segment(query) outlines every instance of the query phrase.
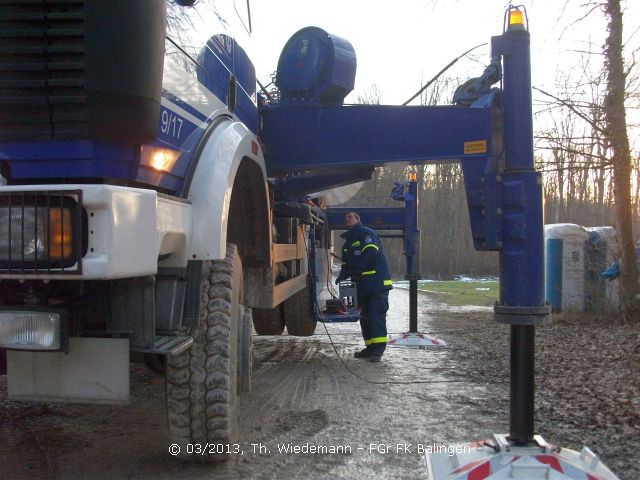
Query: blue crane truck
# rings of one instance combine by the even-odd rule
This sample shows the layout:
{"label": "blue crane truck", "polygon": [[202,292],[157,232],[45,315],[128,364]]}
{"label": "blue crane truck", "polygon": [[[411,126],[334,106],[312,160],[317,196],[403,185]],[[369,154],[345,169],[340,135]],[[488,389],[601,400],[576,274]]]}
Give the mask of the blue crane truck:
{"label": "blue crane truck", "polygon": [[[129,365],[131,352],[164,357],[169,444],[178,446],[177,456],[191,460],[194,445],[207,446],[207,461],[228,458],[238,447],[238,396],[250,391],[252,330],[265,335],[312,335],[321,316],[318,295],[328,276],[329,231],[340,227],[340,211],[324,209],[323,193],[370,178],[375,167],[394,162],[461,162],[475,249],[500,251],[501,292],[495,320],[511,325],[512,358],[510,434],[496,437],[490,452],[551,451],[533,431],[534,330],[550,313],[544,301],[541,176],[533,167],[529,38],[520,10],[509,8],[503,34],[492,39],[492,59],[484,73],[459,87],[452,105],[429,107],[343,105],[354,84],[357,57],[350,43],[313,26],[297,32],[283,48],[275,78],[277,92],[259,91],[250,48],[251,20],[248,2],[241,0],[0,0],[0,347],[7,350],[9,399],[19,400],[108,403],[127,403],[129,396]],[[397,229],[413,229],[405,240],[405,250],[416,255],[416,223],[410,219]],[[421,274],[414,262],[407,276],[413,283]],[[385,211],[370,216],[385,224]]]}

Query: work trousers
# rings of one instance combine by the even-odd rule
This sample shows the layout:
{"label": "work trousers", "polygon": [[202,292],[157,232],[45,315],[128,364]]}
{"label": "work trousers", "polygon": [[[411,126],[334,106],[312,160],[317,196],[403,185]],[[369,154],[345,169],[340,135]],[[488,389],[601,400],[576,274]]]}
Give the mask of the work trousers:
{"label": "work trousers", "polygon": [[379,290],[368,294],[358,299],[359,303],[362,308],[360,323],[364,342],[367,350],[373,353],[381,353],[385,351],[387,340],[386,315],[389,305],[388,300],[389,290]]}

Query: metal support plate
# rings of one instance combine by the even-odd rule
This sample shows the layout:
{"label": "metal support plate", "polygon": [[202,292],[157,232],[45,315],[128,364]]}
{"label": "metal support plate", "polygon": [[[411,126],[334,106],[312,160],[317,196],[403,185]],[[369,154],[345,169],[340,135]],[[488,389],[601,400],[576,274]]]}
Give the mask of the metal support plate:
{"label": "metal support plate", "polygon": [[350,312],[339,314],[335,314],[321,313],[318,317],[318,321],[325,323],[354,323],[360,321],[360,314],[359,310],[354,312]]}
{"label": "metal support plate", "polygon": [[387,345],[404,346],[415,346],[419,347],[428,346],[444,346],[447,344],[442,340],[420,332],[406,332],[399,336],[388,340]]}
{"label": "metal support plate", "polygon": [[137,352],[162,355],[177,355],[189,348],[190,348],[193,343],[193,338],[190,336],[156,336],[154,344],[148,348],[144,348],[132,347],[131,350]]}
{"label": "metal support plate", "polygon": [[494,307],[494,319],[499,323],[514,325],[541,325],[546,323],[550,320],[551,314],[551,308],[548,304],[540,307],[512,307],[496,304]]}
{"label": "metal support plate", "polygon": [[127,404],[129,400],[129,340],[110,338],[79,338],[71,337],[69,341],[68,353],[60,352],[43,352],[7,351],[8,399],[13,400],[25,400],[66,403],[117,404]]}

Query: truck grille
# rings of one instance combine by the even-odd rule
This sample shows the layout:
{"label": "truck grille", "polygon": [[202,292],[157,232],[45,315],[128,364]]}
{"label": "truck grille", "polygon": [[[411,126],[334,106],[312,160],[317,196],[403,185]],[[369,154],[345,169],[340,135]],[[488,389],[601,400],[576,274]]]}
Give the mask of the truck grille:
{"label": "truck grille", "polygon": [[82,192],[77,190],[70,191],[42,191],[0,192],[0,274],[81,273],[81,261],[83,246],[83,225]]}
{"label": "truck grille", "polygon": [[84,0],[0,0],[0,141],[17,141],[60,140],[75,138],[85,138],[88,134],[88,118],[86,102],[84,70]]}

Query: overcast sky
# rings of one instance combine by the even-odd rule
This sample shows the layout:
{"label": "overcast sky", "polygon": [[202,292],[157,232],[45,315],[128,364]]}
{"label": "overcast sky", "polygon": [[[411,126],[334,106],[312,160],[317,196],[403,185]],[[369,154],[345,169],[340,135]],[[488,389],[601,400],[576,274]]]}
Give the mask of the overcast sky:
{"label": "overcast sky", "polygon": [[[258,48],[254,60],[259,80],[264,84],[269,82],[269,76],[276,68],[280,53],[287,40],[299,29],[313,25],[349,40],[356,51],[358,65],[355,90],[345,101],[354,103],[359,93],[369,91],[374,83],[381,90],[383,104],[400,104],[411,96],[449,62],[473,46],[490,41],[491,36],[502,33],[504,12],[508,3],[503,0],[278,0],[253,0],[251,4],[254,46]],[[587,50],[590,42],[597,52],[607,34],[601,12],[571,27],[584,13],[583,5],[588,0],[569,0],[567,8],[562,12],[565,2],[561,0],[523,0],[527,10],[532,41],[533,82],[535,86],[552,89],[558,70],[568,71],[576,68],[576,57],[570,50]],[[450,75],[465,77],[478,75],[489,61],[489,46],[476,50],[476,60],[461,59]],[[628,7],[625,16],[625,40],[640,26],[640,0],[622,2]],[[637,47],[640,33],[636,32],[631,42]]]}

